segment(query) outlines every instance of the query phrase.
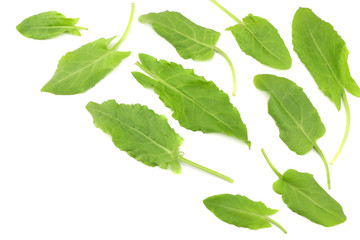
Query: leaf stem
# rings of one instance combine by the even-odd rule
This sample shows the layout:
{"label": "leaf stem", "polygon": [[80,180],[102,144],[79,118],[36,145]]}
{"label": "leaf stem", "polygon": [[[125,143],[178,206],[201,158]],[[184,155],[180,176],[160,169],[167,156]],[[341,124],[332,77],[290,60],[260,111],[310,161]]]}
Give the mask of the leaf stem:
{"label": "leaf stem", "polygon": [[233,84],[233,88],[232,95],[235,96],[236,94],[236,75],[234,66],[231,61],[231,60],[226,53],[222,51],[222,50],[215,46],[214,48],[214,52],[215,51],[224,57],[228,63],[230,67],[232,74]]}
{"label": "leaf stem", "polygon": [[210,169],[198,164],[191,161],[183,157],[180,157],[180,161],[181,161],[189,165],[199,169],[213,175],[218,177],[222,179],[231,183],[232,183],[235,181],[229,177],[226,176],[222,174]]}
{"label": "leaf stem", "polygon": [[345,91],[342,96],[342,98],[345,110],[346,118],[346,123],[345,132],[341,143],[335,155],[331,161],[330,163],[331,165],[334,164],[334,163],[340,154],[347,140],[350,129],[350,110],[348,102]]}
{"label": "leaf stem", "polygon": [[276,226],[286,234],[287,234],[287,232],[279,223],[272,219],[268,217],[265,219],[271,223]]}
{"label": "leaf stem", "polygon": [[324,165],[325,165],[327,180],[328,189],[330,190],[331,188],[330,176],[329,167],[326,159],[323,153],[317,144],[316,145],[315,143],[314,148],[316,151],[320,156],[323,161]]}
{"label": "leaf stem", "polygon": [[131,11],[130,16],[127,27],[126,28],[122,36],[119,40],[119,41],[110,49],[115,50],[121,45],[128,35],[130,31],[132,23],[134,18],[135,8],[135,3],[132,3],[131,6]]}
{"label": "leaf stem", "polygon": [[244,23],[243,22],[235,16],[224,7],[219,3],[215,0],[209,0],[213,3],[219,8],[223,11],[230,17],[235,21],[240,24]]}
{"label": "leaf stem", "polygon": [[76,29],[81,30],[88,30],[88,28],[76,26],[74,26]]}
{"label": "leaf stem", "polygon": [[274,166],[271,162],[266,153],[264,149],[262,147],[261,151],[265,159],[270,167],[273,171],[280,179],[282,178],[282,174],[280,174],[280,173]]}

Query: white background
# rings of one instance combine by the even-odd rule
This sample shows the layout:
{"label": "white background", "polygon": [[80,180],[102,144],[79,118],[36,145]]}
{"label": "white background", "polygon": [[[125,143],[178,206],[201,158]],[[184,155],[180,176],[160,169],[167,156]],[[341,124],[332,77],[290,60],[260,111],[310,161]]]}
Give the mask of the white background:
{"label": "white background", "polygon": [[[319,156],[313,151],[303,156],[297,156],[278,138],[278,130],[273,120],[267,113],[267,95],[254,88],[253,78],[256,74],[269,73],[289,78],[302,87],[318,110],[328,132],[317,142],[330,162],[341,140],[345,123],[345,113],[340,111],[323,95],[292,49],[291,36],[291,20],[298,7],[309,7],[321,18],[331,23],[346,42],[350,52],[349,63],[353,79],[360,79],[360,54],[357,1],[293,1],[285,0],[219,1],[240,19],[250,13],[268,19],[279,31],[293,57],[293,67],[287,71],[278,71],[262,65],[240,51],[230,32],[223,29],[236,23],[208,0],[177,1],[161,0],[136,0],[136,16],[130,34],[119,50],[132,51],[132,55],[121,63],[119,67],[87,93],[71,96],[58,96],[40,92],[41,87],[51,78],[62,55],[98,38],[121,35],[128,21],[131,0],[80,1],[72,0],[53,1],[43,0],[21,1],[2,1],[0,8],[1,35],[0,42],[1,75],[0,90],[0,240],[47,239],[108,239],[292,239],[359,239],[359,180],[360,100],[348,94],[352,118],[351,131],[346,145],[337,162],[331,167],[332,189],[330,193],[343,207],[348,219],[345,223],[331,228],[325,228],[291,212],[272,189],[272,183],[278,179],[266,163],[259,150],[264,147],[275,166],[281,173],[290,168],[313,174],[319,183],[326,188],[325,170]],[[196,62],[180,58],[173,47],[154,32],[149,26],[140,24],[137,19],[142,13],[177,10],[197,24],[216,30],[222,34],[217,46],[229,55],[237,69],[238,95],[230,100],[238,108],[247,127],[252,146],[250,151],[242,141],[216,134],[204,134],[183,129],[171,116],[171,111],[165,107],[152,90],[145,89],[131,76],[131,71],[140,70],[134,65],[139,52],[183,64],[184,68],[193,68],[197,74],[215,82],[226,93],[231,94],[231,74],[225,60],[218,54],[209,62]],[[180,176],[164,170],[143,165],[117,149],[106,134],[93,126],[91,115],[84,109],[88,101],[100,102],[113,98],[119,103],[141,103],[166,116],[170,124],[185,140],[181,148],[187,158],[235,178],[235,183],[231,184],[185,165]],[[202,200],[209,196],[223,193],[241,194],[280,211],[272,217],[288,230],[287,236],[275,227],[254,231],[229,225],[216,218],[203,205]],[[44,41],[28,39],[19,34],[15,28],[25,17],[54,9],[70,17],[80,17],[79,26],[88,27],[89,31],[82,31],[82,37],[67,35]]]}

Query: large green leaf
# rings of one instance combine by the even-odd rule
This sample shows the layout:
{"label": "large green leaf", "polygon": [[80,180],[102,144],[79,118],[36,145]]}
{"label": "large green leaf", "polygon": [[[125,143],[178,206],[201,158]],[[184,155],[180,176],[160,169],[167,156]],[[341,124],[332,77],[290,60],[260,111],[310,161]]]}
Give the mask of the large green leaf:
{"label": "large green leaf", "polygon": [[170,42],[176,49],[180,56],[186,59],[190,58],[194,60],[208,60],[213,57],[215,45],[220,36],[220,33],[210,29],[199,26],[188,19],[181,14],[177,12],[164,11],[159,13],[150,13],[139,17],[139,21],[142,23],[149,23],[158,34]]}
{"label": "large green leaf", "polygon": [[157,166],[166,169],[170,166],[174,173],[180,173],[181,169],[179,162],[180,155],[179,148],[183,140],[169,125],[166,118],[162,115],[158,115],[146,107],[138,104],[134,105],[117,104],[113,99],[100,104],[91,102],[87,104],[87,109],[93,117],[95,125],[106,133],[110,134],[115,145],[120,149],[127,152],[130,156],[143,163],[150,166]]}
{"label": "large green leaf", "polygon": [[68,33],[79,36],[81,35],[79,30],[83,29],[84,30],[88,30],[82,27],[74,26],[79,20],[79,18],[67,18],[62,14],[58,12],[54,11],[48,11],[50,12],[45,12],[29,17],[25,19],[16,27],[19,32],[24,36],[30,38],[42,40],[53,38],[64,33]]}
{"label": "large green leaf", "polygon": [[59,62],[56,72],[49,82],[46,83],[42,89],[42,91],[60,95],[70,95],[84,92],[94,86],[116,67],[119,65],[122,60],[130,55],[130,52],[119,52],[113,48],[109,48],[109,45],[114,38],[106,39],[102,38],[87,44],[72,52],[70,52],[63,56]]}
{"label": "large green leaf", "polygon": [[275,121],[280,131],[280,137],[287,146],[298,154],[304,154],[310,151],[316,144],[317,139],[323,136],[325,132],[325,128],[317,111],[301,88],[299,87],[293,82],[285,78],[281,78],[273,75],[264,74],[255,76],[254,81],[255,86],[260,90],[268,92],[270,96],[268,103],[268,111]]}
{"label": "large green leaf", "polygon": [[202,77],[195,75],[193,70],[185,69],[180,65],[172,62],[170,63],[164,60],[157,61],[154,57],[144,54],[139,55],[141,63],[136,64],[150,76],[150,77],[138,72],[133,72],[133,76],[145,87],[149,87],[153,88],[165,105],[173,110],[173,117],[178,120],[181,125],[186,128],[195,131],[201,131],[205,133],[212,132],[223,133],[227,135],[232,136],[244,141],[250,148],[250,143],[248,140],[246,127],[242,121],[238,110],[230,103],[228,95],[221,91],[212,81],[207,81]]}
{"label": "large green leaf", "polygon": [[247,17],[243,18],[242,22],[234,26],[227,28],[227,30],[230,30],[235,38],[239,46],[244,53],[251,56],[261,63],[276,69],[289,69],[292,64],[292,60],[288,50],[285,45],[276,28],[269,22],[266,19],[249,14]]}
{"label": "large green leaf", "polygon": [[272,226],[271,223],[277,226],[286,233],[285,229],[284,229],[277,223],[273,220],[267,216],[275,214],[278,210],[271,209],[266,207],[264,203],[260,202],[256,202],[251,200],[244,196],[238,195],[224,194],[212,196],[202,201],[208,209],[217,217],[223,221],[230,224],[240,227],[248,228],[254,230],[262,228],[268,228]]}
{"label": "large green leaf", "polygon": [[296,172],[298,171],[291,169],[285,172],[279,180],[274,183],[273,187],[275,192],[282,195],[282,199],[291,210],[305,217],[314,222],[322,225],[328,227],[342,223],[347,219],[340,204],[329,195],[315,180],[312,174]]}
{"label": "large green leaf", "polygon": [[294,17],[292,25],[292,30],[294,50],[296,51],[299,57],[311,74],[321,90],[327,96],[333,101],[338,109],[340,109],[341,103],[341,98],[344,93],[344,87],[352,94],[360,98],[360,89],[350,75],[349,67],[347,61],[349,52],[344,41],[333,28],[332,25],[324,21],[315,15],[310,9],[304,8],[299,8]]}

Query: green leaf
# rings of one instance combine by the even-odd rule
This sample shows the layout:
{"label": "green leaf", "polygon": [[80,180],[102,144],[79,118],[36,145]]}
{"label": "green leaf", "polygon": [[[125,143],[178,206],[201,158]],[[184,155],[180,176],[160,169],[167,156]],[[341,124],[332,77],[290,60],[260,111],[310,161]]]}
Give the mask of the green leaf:
{"label": "green leaf", "polygon": [[259,90],[266,91],[270,96],[268,103],[268,111],[275,121],[280,131],[280,137],[287,146],[293,151],[301,155],[305,154],[316,146],[316,141],[325,134],[325,128],[317,111],[301,88],[299,87],[293,82],[285,78],[265,74],[255,76],[254,83]]}
{"label": "green leaf", "polygon": [[87,30],[87,28],[80,27],[74,26],[79,20],[79,18],[67,18],[62,14],[58,12],[54,11],[47,11],[49,12],[44,12],[27,18],[20,23],[16,28],[22,35],[26,37],[35,39],[42,40],[53,38],[60,35],[64,33],[69,33],[73,35],[80,36],[81,35],[79,30]]}
{"label": "green leaf", "polygon": [[154,57],[144,54],[139,55],[141,63],[136,63],[140,68],[147,73],[150,77],[138,72],[133,72],[133,76],[145,87],[152,87],[166,106],[173,110],[173,117],[178,120],[181,126],[194,131],[201,131],[205,133],[215,132],[224,134],[235,137],[245,142],[250,148],[250,143],[248,140],[246,127],[242,121],[238,110],[230,103],[228,95],[223,92],[211,81],[207,81],[202,77],[195,75],[193,70],[188,69],[184,69],[181,65],[163,60],[157,61]]}
{"label": "green leaf", "polygon": [[119,52],[114,49],[108,47],[113,38],[107,39],[102,38],[87,44],[72,52],[70,52],[63,56],[59,62],[56,72],[49,82],[46,83],[42,89],[43,92],[48,92],[59,95],[68,95],[82,93],[96,85],[100,81],[116,67],[119,65],[122,60],[130,55],[130,52]]}
{"label": "green leaf", "polygon": [[92,42],[88,43],[72,52],[70,52],[63,56],[59,62],[56,72],[53,76],[43,87],[40,91],[47,92],[59,95],[69,95],[83,93],[94,86],[119,65],[122,60],[130,55],[130,52],[119,52],[117,49],[123,41],[124,41],[130,30],[134,15],[134,4],[132,4],[130,18],[126,29],[122,37],[111,47],[109,46],[114,38],[105,39],[101,38]]}
{"label": "green leaf", "polygon": [[294,50],[296,51],[301,61],[302,61],[313,77],[321,91],[332,100],[340,111],[341,103],[341,98],[344,93],[344,88],[355,96],[360,97],[360,89],[350,75],[349,67],[347,61],[349,53],[343,40],[334,29],[332,25],[324,21],[315,15],[310,9],[304,8],[299,8],[294,17],[292,25],[292,30]]}
{"label": "green leaf", "polygon": [[167,119],[163,116],[158,114],[144,106],[137,104],[133,105],[117,104],[114,99],[98,104],[90,101],[86,107],[93,118],[95,126],[101,129],[112,137],[113,143],[120,149],[127,152],[128,155],[145,164],[152,167],[157,166],[164,169],[170,168],[175,173],[181,173],[180,161],[187,164],[232,183],[233,179],[215,171],[193,162],[183,157],[180,152],[179,148],[183,140],[169,125]]}
{"label": "green leaf", "polygon": [[275,192],[282,195],[282,198],[285,204],[294,212],[305,217],[314,222],[327,227],[333,226],[345,222],[346,217],[340,204],[327,193],[314,179],[313,175],[306,173],[301,173],[289,168],[282,176],[282,178],[275,182],[273,186]]}
{"label": "green leaf", "polygon": [[255,86],[260,90],[268,92],[270,96],[268,103],[268,112],[276,122],[280,132],[280,137],[285,144],[293,151],[301,155],[305,154],[314,148],[320,156],[324,164],[327,176],[328,187],[330,190],[330,175],[328,165],[324,155],[316,142],[319,138],[323,136],[325,132],[325,127],[323,124],[317,111],[301,88],[291,81],[290,80],[272,75],[263,74],[255,76],[254,81]]}
{"label": "green leaf", "polygon": [[164,11],[159,13],[150,13],[139,17],[139,21],[142,23],[149,23],[158,34],[164,38],[176,48],[176,50],[182,58],[203,61],[213,58],[215,51],[225,58],[231,68],[233,81],[233,95],[236,95],[236,76],[234,67],[229,57],[221,50],[215,46],[220,36],[220,33],[210,29],[202,27],[194,23],[182,15],[181,13],[177,12]]}
{"label": "green leaf", "polygon": [[130,156],[143,163],[150,166],[158,166],[164,169],[171,168],[174,173],[181,173],[181,168],[179,161],[180,152],[179,148],[183,140],[169,125],[165,117],[157,114],[153,111],[144,106],[138,104],[134,105],[117,104],[113,99],[100,104],[90,102],[86,107],[93,117],[95,126],[101,129],[106,133],[110,134],[116,147],[127,152]]}
{"label": "green leaf", "polygon": [[266,207],[264,203],[260,202],[256,202],[251,200],[244,196],[238,195],[222,194],[218,195],[212,196],[204,200],[203,202],[208,209],[217,217],[226,223],[234,225],[238,227],[242,227],[251,229],[255,230],[263,228],[268,228],[272,226],[271,223],[277,226],[286,233],[285,229],[280,226],[280,225],[267,216],[275,214],[278,210],[271,209]]}
{"label": "green leaf", "polygon": [[291,57],[288,50],[285,45],[276,28],[269,22],[266,19],[249,14],[247,17],[243,18],[243,22],[231,27],[227,28],[227,30],[230,30],[235,38],[239,46],[244,53],[251,56],[258,61],[263,64],[277,69],[288,69],[291,67],[292,63]]}
{"label": "green leaf", "polygon": [[139,21],[142,23],[149,23],[157,33],[168,41],[174,46],[181,57],[185,59],[190,59],[203,61],[211,59],[214,55],[214,51],[215,45],[220,37],[220,33],[210,29],[202,27],[194,23],[182,15],[181,13],[177,12],[164,11],[159,13],[150,13],[139,17]]}
{"label": "green leaf", "polygon": [[215,0],[211,0],[211,1],[239,24],[228,28],[225,30],[230,30],[235,38],[239,46],[244,53],[251,56],[262,64],[278,69],[289,69],[292,64],[292,60],[290,54],[276,28],[269,22],[266,19],[250,14],[246,17],[242,21],[232,14]]}

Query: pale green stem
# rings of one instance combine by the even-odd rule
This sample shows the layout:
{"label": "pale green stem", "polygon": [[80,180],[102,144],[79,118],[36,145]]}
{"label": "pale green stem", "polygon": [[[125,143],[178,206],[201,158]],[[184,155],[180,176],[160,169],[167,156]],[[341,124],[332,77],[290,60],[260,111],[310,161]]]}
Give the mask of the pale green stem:
{"label": "pale green stem", "polygon": [[115,50],[121,45],[128,35],[130,31],[132,23],[134,18],[135,8],[135,3],[132,3],[131,6],[131,11],[130,16],[127,27],[126,28],[122,36],[119,40],[119,41],[110,49]]}
{"label": "pale green stem", "polygon": [[342,96],[342,98],[345,110],[346,118],[346,123],[345,132],[341,143],[335,155],[331,161],[330,163],[331,165],[334,164],[334,163],[340,154],[347,140],[350,129],[350,111],[348,102],[345,91]]}
{"label": "pale green stem", "polygon": [[331,188],[330,176],[329,167],[327,161],[323,153],[317,144],[316,145],[315,143],[314,148],[316,151],[320,156],[325,166],[327,179],[327,184],[329,191]]}
{"label": "pale green stem", "polygon": [[282,178],[282,174],[277,170],[271,162],[266,153],[265,152],[265,151],[262,147],[261,151],[265,159],[270,167],[273,171],[280,179]]}
{"label": "pale green stem", "polygon": [[76,26],[74,26],[76,29],[81,30],[88,30],[88,28]]}
{"label": "pale green stem", "polygon": [[198,164],[191,161],[183,157],[180,157],[180,161],[184,162],[185,163],[201,170],[218,177],[222,179],[231,183],[235,182],[230,178],[222,174],[210,169]]}
{"label": "pale green stem", "polygon": [[244,23],[243,22],[235,16],[224,7],[219,3],[215,0],[209,0],[213,3],[223,11],[230,17],[235,21],[240,24]]}
{"label": "pale green stem", "polygon": [[231,61],[227,54],[217,47],[215,45],[214,50],[215,51],[224,57],[228,63],[230,67],[232,74],[233,84],[233,88],[232,95],[235,96],[236,94],[236,75],[234,66]]}
{"label": "pale green stem", "polygon": [[271,223],[276,226],[286,234],[287,234],[287,231],[278,223],[274,220],[268,217],[265,219]]}

